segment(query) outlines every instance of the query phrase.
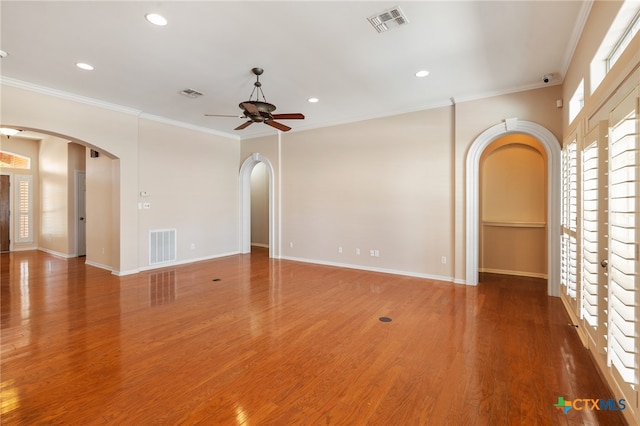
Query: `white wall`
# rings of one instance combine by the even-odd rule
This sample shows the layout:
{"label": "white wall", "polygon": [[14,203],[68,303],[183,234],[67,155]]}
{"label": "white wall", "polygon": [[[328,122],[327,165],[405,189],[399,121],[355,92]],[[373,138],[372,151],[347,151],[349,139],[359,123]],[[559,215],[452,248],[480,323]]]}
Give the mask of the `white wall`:
{"label": "white wall", "polygon": [[148,120],[141,119],[140,123],[139,144],[139,192],[147,192],[147,197],[138,196],[138,203],[150,203],[150,209],[138,210],[139,222],[138,244],[139,250],[139,265],[145,268],[149,263],[148,243],[150,230],[173,228],[177,229],[178,262],[219,256],[238,252],[237,230],[239,225],[238,196],[238,165],[240,149],[238,142],[227,138]]}

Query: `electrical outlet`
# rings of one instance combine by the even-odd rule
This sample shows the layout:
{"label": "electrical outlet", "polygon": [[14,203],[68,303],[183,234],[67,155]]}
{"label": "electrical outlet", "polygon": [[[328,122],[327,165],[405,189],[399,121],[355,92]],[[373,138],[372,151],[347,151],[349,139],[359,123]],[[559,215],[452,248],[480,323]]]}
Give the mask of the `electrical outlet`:
{"label": "electrical outlet", "polygon": [[338,253],[343,253],[343,249],[342,246],[339,246],[338,249]]}
{"label": "electrical outlet", "polygon": [[356,248],[355,253],[356,251],[356,255],[360,255],[361,253],[361,252],[360,248]]}
{"label": "electrical outlet", "polygon": [[441,262],[442,264],[446,264],[447,263],[447,259],[446,256],[442,256],[441,258]]}
{"label": "electrical outlet", "polygon": [[294,243],[292,242],[289,243],[290,248],[293,248],[294,247]]}
{"label": "electrical outlet", "polygon": [[196,246],[195,243],[191,243],[190,248],[191,250],[195,250]]}

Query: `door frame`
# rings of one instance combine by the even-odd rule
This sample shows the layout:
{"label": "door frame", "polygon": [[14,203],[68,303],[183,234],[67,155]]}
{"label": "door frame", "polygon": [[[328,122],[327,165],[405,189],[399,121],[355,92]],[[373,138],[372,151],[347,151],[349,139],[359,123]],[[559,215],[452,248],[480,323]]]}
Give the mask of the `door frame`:
{"label": "door frame", "polygon": [[251,173],[254,167],[257,163],[262,162],[266,167],[269,181],[268,186],[269,207],[268,212],[269,216],[268,220],[269,226],[269,257],[276,257],[280,254],[275,253],[275,248],[274,239],[276,234],[275,225],[274,181],[274,170],[272,165],[268,158],[259,153],[254,153],[243,162],[240,171],[240,194],[239,198],[240,202],[240,229],[239,231],[240,239],[239,243],[240,253],[246,254],[251,252]]}
{"label": "door frame", "polygon": [[9,230],[8,234],[9,240],[9,252],[12,252],[14,248],[14,240],[13,236],[14,230],[13,210],[14,196],[14,183],[13,174],[8,172],[2,172],[0,175],[3,176],[8,176],[9,182],[9,189],[8,193],[9,201],[9,209],[8,226]]}
{"label": "door frame", "polygon": [[[86,256],[86,171],[80,170],[75,170],[74,174],[75,206],[74,204],[75,212],[75,257]],[[80,176],[83,176],[82,182],[85,190],[85,196],[83,197],[84,206],[81,212],[80,197],[80,189],[81,191],[80,182]],[[80,228],[81,230],[81,221],[84,225],[84,231],[81,236]],[[85,238],[82,244],[84,250],[80,250],[81,246],[81,237]],[[80,219],[82,212],[82,221]]]}
{"label": "door frame", "polygon": [[547,210],[547,270],[548,278],[547,291],[549,296],[560,296],[560,217],[561,195],[561,145],[555,136],[547,129],[539,124],[514,118],[510,118],[487,129],[474,140],[467,154],[466,169],[466,266],[465,284],[470,285],[477,285],[479,280],[479,182],[480,158],[486,147],[495,140],[508,134],[521,133],[529,135],[537,139],[545,149],[547,156],[548,197]]}

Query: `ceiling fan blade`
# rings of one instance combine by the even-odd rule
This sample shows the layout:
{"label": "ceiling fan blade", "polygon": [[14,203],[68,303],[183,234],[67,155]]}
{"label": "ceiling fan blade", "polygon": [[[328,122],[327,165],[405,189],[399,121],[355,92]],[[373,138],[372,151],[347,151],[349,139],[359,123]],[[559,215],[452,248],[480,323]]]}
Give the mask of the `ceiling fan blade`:
{"label": "ceiling fan blade", "polygon": [[304,119],[305,117],[303,114],[299,113],[284,113],[280,114],[274,114],[273,117],[275,119]]}
{"label": "ceiling fan blade", "polygon": [[247,127],[253,123],[253,121],[248,121],[233,129],[236,130],[241,130]]}
{"label": "ceiling fan blade", "polygon": [[272,120],[268,120],[270,121],[265,121],[265,125],[266,124],[284,132],[291,130],[291,128],[287,126]]}
{"label": "ceiling fan blade", "polygon": [[228,115],[210,114],[204,114],[205,116],[214,117],[230,117],[237,118],[241,118],[244,116],[236,115]]}
{"label": "ceiling fan blade", "polygon": [[253,103],[248,102],[245,102],[241,103],[241,105],[245,110],[251,114],[258,114],[260,113],[258,109]]}

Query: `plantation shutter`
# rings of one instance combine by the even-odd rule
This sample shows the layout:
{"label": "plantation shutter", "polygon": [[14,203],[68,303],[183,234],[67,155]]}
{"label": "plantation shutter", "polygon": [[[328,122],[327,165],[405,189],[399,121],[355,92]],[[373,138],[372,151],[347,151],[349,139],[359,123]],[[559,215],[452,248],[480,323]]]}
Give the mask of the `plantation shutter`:
{"label": "plantation shutter", "polygon": [[624,381],[632,385],[638,385],[638,338],[637,334],[638,308],[638,281],[639,233],[638,227],[639,175],[640,164],[639,156],[638,93],[636,89],[610,113],[609,150],[609,303],[608,328],[608,362],[620,375]]}
{"label": "plantation shutter", "polygon": [[32,219],[33,215],[32,210],[32,176],[28,175],[16,175],[17,192],[16,195],[17,206],[16,225],[17,231],[16,242],[22,243],[33,242],[33,228]]}
{"label": "plantation shutter", "polygon": [[576,299],[577,279],[577,209],[577,144],[575,138],[564,146],[562,153],[563,180],[562,185],[563,200],[562,213],[561,260],[561,283],[565,288],[565,293],[573,299]]}
{"label": "plantation shutter", "polygon": [[590,326],[597,328],[598,322],[598,277],[599,271],[598,234],[598,203],[599,167],[597,130],[586,137],[587,146],[582,152],[582,263],[582,285],[580,315]]}

